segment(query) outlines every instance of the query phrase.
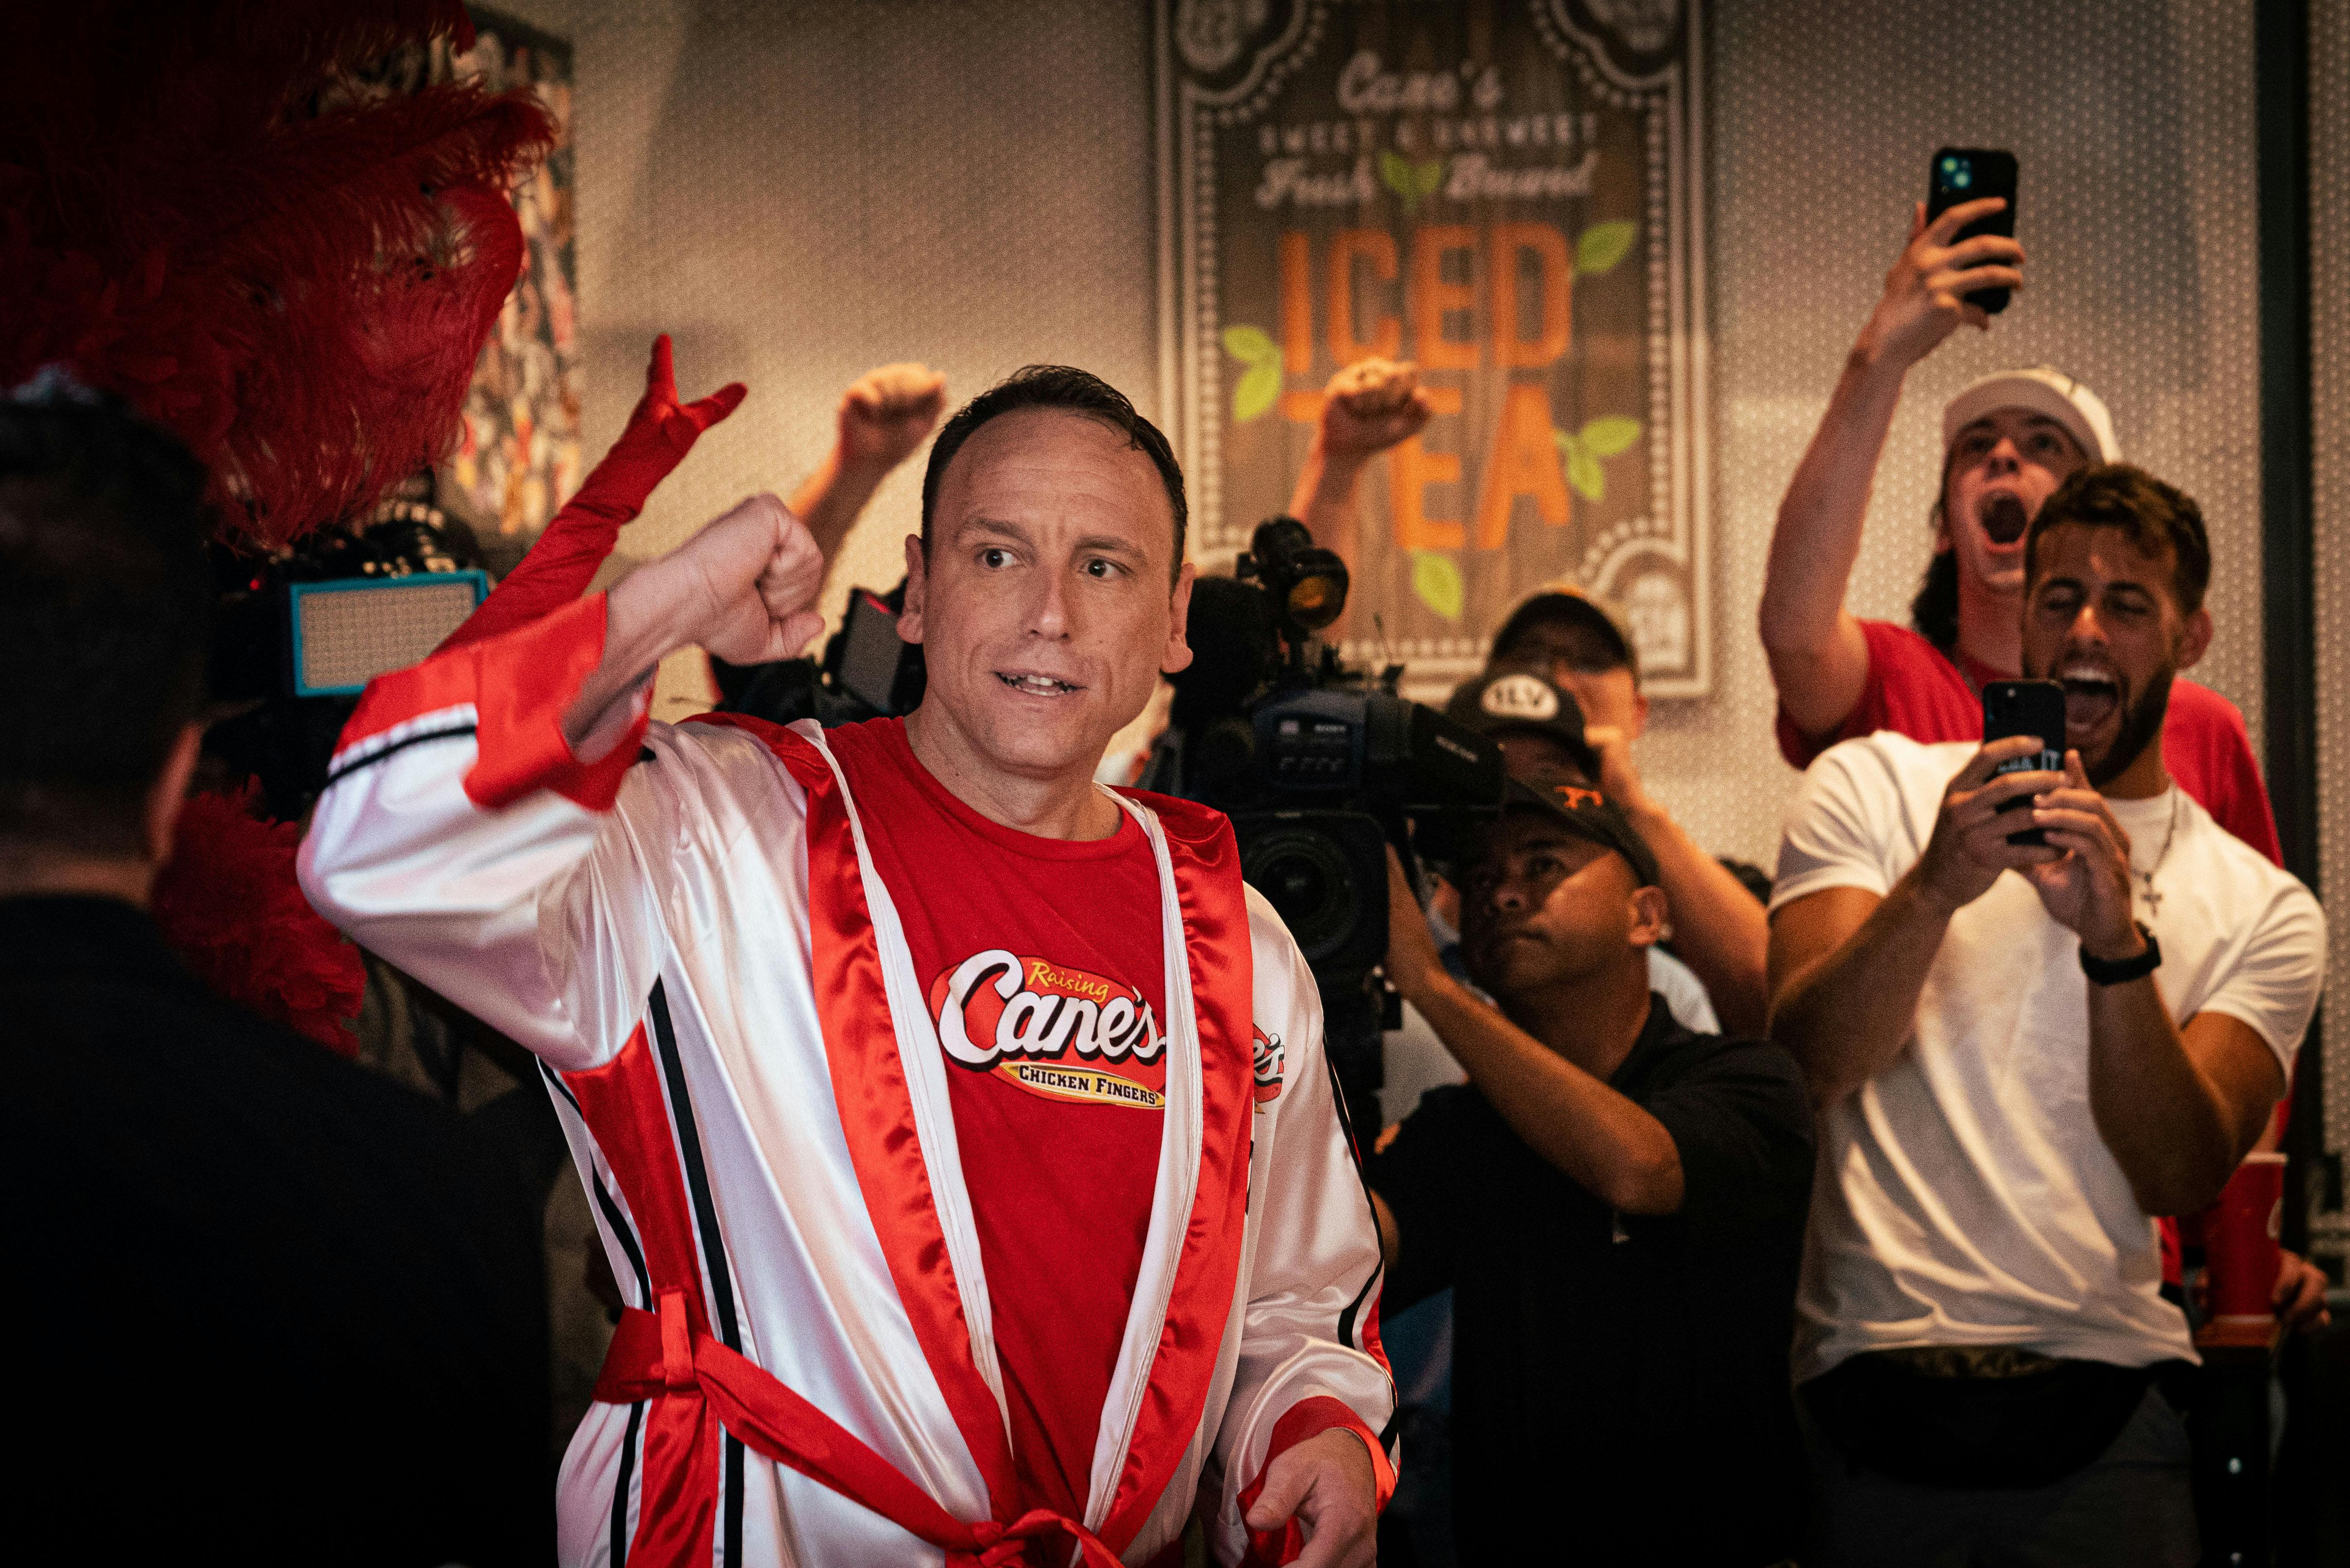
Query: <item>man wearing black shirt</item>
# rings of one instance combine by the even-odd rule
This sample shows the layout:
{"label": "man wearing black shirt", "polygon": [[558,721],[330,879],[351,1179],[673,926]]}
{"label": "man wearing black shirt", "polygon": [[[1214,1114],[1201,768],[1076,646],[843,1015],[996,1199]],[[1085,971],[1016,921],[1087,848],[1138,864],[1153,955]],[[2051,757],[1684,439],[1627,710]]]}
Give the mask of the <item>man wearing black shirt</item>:
{"label": "man wearing black shirt", "polygon": [[1654,857],[1620,813],[1580,781],[1540,775],[1512,781],[1505,815],[1457,868],[1470,976],[1501,1003],[1498,1011],[1445,971],[1401,872],[1391,868],[1390,980],[1428,1019],[1471,1081],[1430,1094],[1368,1168],[1392,1271],[1382,1305],[1391,1312],[1449,1284],[1455,1291],[1453,1514],[1461,1562],[1763,1565],[1786,1557],[1799,1532],[1803,1479],[1788,1386],[1789,1322],[1814,1158],[1809,1108],[1799,1069],[1778,1047],[1683,1030],[1648,989],[1645,953],[1669,918]]}
{"label": "man wearing black shirt", "polygon": [[92,394],[61,384],[0,400],[0,1069],[9,1085],[0,1181],[10,1195],[0,1239],[13,1288],[11,1396],[21,1430],[10,1476],[11,1543],[30,1561],[533,1564],[551,1560],[546,1334],[537,1214],[512,1175],[443,1108],[209,995],[164,944],[144,908],[172,840],[196,748],[208,602],[203,472],[176,442]]}

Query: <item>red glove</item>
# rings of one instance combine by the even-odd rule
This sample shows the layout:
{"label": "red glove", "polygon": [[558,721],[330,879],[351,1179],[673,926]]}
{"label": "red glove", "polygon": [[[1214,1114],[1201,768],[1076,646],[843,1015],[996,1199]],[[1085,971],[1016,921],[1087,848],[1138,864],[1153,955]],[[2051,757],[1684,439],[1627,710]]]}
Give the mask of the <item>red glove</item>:
{"label": "red glove", "polygon": [[651,492],[686,456],[702,432],[729,416],[747,394],[743,383],[731,383],[707,397],[681,405],[676,399],[671,337],[663,333],[654,341],[645,391],[618,441],[520,562],[480,607],[434,650],[439,653],[514,629],[577,600],[615,546],[619,529],[638,514]]}

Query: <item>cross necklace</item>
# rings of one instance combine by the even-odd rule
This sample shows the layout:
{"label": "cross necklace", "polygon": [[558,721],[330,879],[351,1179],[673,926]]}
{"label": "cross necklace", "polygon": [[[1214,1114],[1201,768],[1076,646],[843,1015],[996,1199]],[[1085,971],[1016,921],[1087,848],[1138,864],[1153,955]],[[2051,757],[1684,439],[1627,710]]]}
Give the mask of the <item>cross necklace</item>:
{"label": "cross necklace", "polygon": [[2146,902],[2149,916],[2158,918],[2162,896],[2154,887],[2154,878],[2167,857],[2175,836],[2179,813],[2178,787],[2174,783],[2172,804],[2165,839],[2152,867],[2140,870],[2133,857],[2129,863],[2132,876],[2141,884],[2142,896]]}

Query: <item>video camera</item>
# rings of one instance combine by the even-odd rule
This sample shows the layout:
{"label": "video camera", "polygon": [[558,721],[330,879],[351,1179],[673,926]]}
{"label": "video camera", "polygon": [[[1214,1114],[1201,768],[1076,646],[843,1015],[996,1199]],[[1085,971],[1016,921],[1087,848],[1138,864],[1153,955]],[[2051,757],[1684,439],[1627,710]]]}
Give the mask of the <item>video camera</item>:
{"label": "video camera", "polygon": [[1324,1007],[1326,1047],[1352,1121],[1377,1130],[1381,1030],[1400,1024],[1398,999],[1373,975],[1388,947],[1387,846],[1392,845],[1417,883],[1415,851],[1448,856],[1478,822],[1498,815],[1505,774],[1498,745],[1396,692],[1403,666],[1392,664],[1377,674],[1347,668],[1317,635],[1343,613],[1349,586],[1347,566],[1295,519],[1280,515],[1259,524],[1232,578],[1203,578],[1195,583],[1187,630],[1195,662],[1175,677],[1170,732],[1155,754],[1145,785],[1220,807],[1232,818],[1245,879],[1267,898],[1288,927],[1315,974]]}

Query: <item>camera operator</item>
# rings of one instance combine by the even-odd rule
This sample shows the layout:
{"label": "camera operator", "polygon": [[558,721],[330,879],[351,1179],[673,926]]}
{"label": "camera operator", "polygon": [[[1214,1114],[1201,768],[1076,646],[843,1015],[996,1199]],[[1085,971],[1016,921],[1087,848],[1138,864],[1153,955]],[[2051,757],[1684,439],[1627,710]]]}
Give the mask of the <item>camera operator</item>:
{"label": "camera operator", "polygon": [[1499,1009],[1448,972],[1399,865],[1390,864],[1388,979],[1430,1023],[1470,1081],[1430,1093],[1368,1165],[1391,1271],[1384,1299],[1394,1311],[1448,1285],[1454,1290],[1452,1510],[1459,1560],[1762,1564],[1786,1557],[1799,1531],[1800,1480],[1785,1370],[1790,1310],[1813,1161],[1810,1114],[1799,1069],[1780,1047],[1683,1029],[1651,989],[1645,958],[1670,916],[1656,860],[1628,821],[1578,775],[1536,767],[1511,780],[1503,819],[1485,829],[1458,867],[1469,977]]}
{"label": "camera operator", "polygon": [[1764,1024],[1767,927],[1762,906],[1727,867],[1702,849],[1643,786],[1630,748],[1644,732],[1650,704],[1640,690],[1636,647],[1619,613],[1570,583],[1540,589],[1514,609],[1495,636],[1488,670],[1519,667],[1539,670],[1579,707],[1585,738],[1596,760],[1592,779],[1627,816],[1657,856],[1674,917],[1675,950],[1701,981],[1714,1009],[1732,1032],[1760,1032]]}
{"label": "camera operator", "polygon": [[30,1560],[182,1561],[220,1553],[255,1563],[539,1563],[555,1547],[540,1496],[547,1467],[547,1341],[536,1210],[452,1115],[311,1043],[209,995],[164,944],[148,910],[159,867],[169,859],[197,751],[210,614],[203,470],[179,443],[101,396],[52,381],[0,402],[0,654],[13,675],[0,724],[0,1006],[8,1021],[7,1256],[24,1288],[12,1307],[21,1346],[10,1390],[37,1428],[11,1468],[31,1524],[15,1533]]}
{"label": "camera operator", "polygon": [[[1981,738],[1980,687],[2019,670],[2024,530],[2046,497],[2082,465],[2122,458],[2105,403],[2074,379],[2045,366],[1993,374],[1965,387],[1943,410],[1943,473],[1933,514],[1934,555],[1912,608],[1916,629],[1856,618],[1844,607],[1876,472],[1908,374],[1963,325],[1988,331],[1990,317],[1965,296],[1982,287],[2022,288],[2023,248],[2013,240],[1991,234],[1952,243],[1960,228],[2002,208],[1996,198],[1957,204],[1929,223],[1919,204],[1907,243],[1846,360],[1816,433],[1792,477],[1773,533],[1759,625],[1780,703],[1777,739],[1789,763],[1804,768],[1832,743],[1889,729],[1927,743]],[[2173,689],[2163,759],[2170,775],[2224,827],[2270,858],[2281,862],[2274,822],[2240,711],[2218,693],[2182,679]]]}
{"label": "camera operator", "polygon": [[[1445,709],[1448,718],[1495,742],[1512,775],[1523,778],[1555,774],[1590,788],[1602,788],[1603,757],[1590,742],[1591,731],[1575,697],[1528,669],[1498,669],[1458,688]],[[1646,948],[1651,989],[1663,996],[1676,1020],[1697,1033],[1719,1033],[1721,1027],[1706,987],[1690,967],[1663,948],[1661,940]],[[1430,910],[1430,922],[1439,933],[1448,967],[1460,975],[1466,972],[1458,947],[1458,892],[1446,884]],[[1673,875],[1659,859],[1659,885],[1673,909]],[[1653,849],[1655,840],[1648,829],[1635,820],[1635,829]],[[1621,804],[1611,790],[1610,802]]]}
{"label": "camera operator", "polygon": [[2322,977],[2324,919],[2305,888],[2229,833],[2167,773],[2166,701],[2210,640],[2208,538],[2194,502],[2136,469],[2105,464],[2075,471],[2042,505],[2023,538],[2021,663],[2064,686],[2064,772],[1998,772],[2057,736],[1932,744],[1887,732],[1833,747],[1809,771],[1783,836],[1773,919],[1773,1033],[1804,1061],[1821,1115],[1824,1180],[1814,1195],[1794,1355],[1812,1453],[1820,1563],[1907,1563],[1987,1551],[2066,1563],[2188,1564],[2198,1560],[2185,1428],[2160,1387],[2194,1354],[2181,1313],[2163,1297],[2153,1216],[2195,1211],[2217,1195],[2282,1093]]}

